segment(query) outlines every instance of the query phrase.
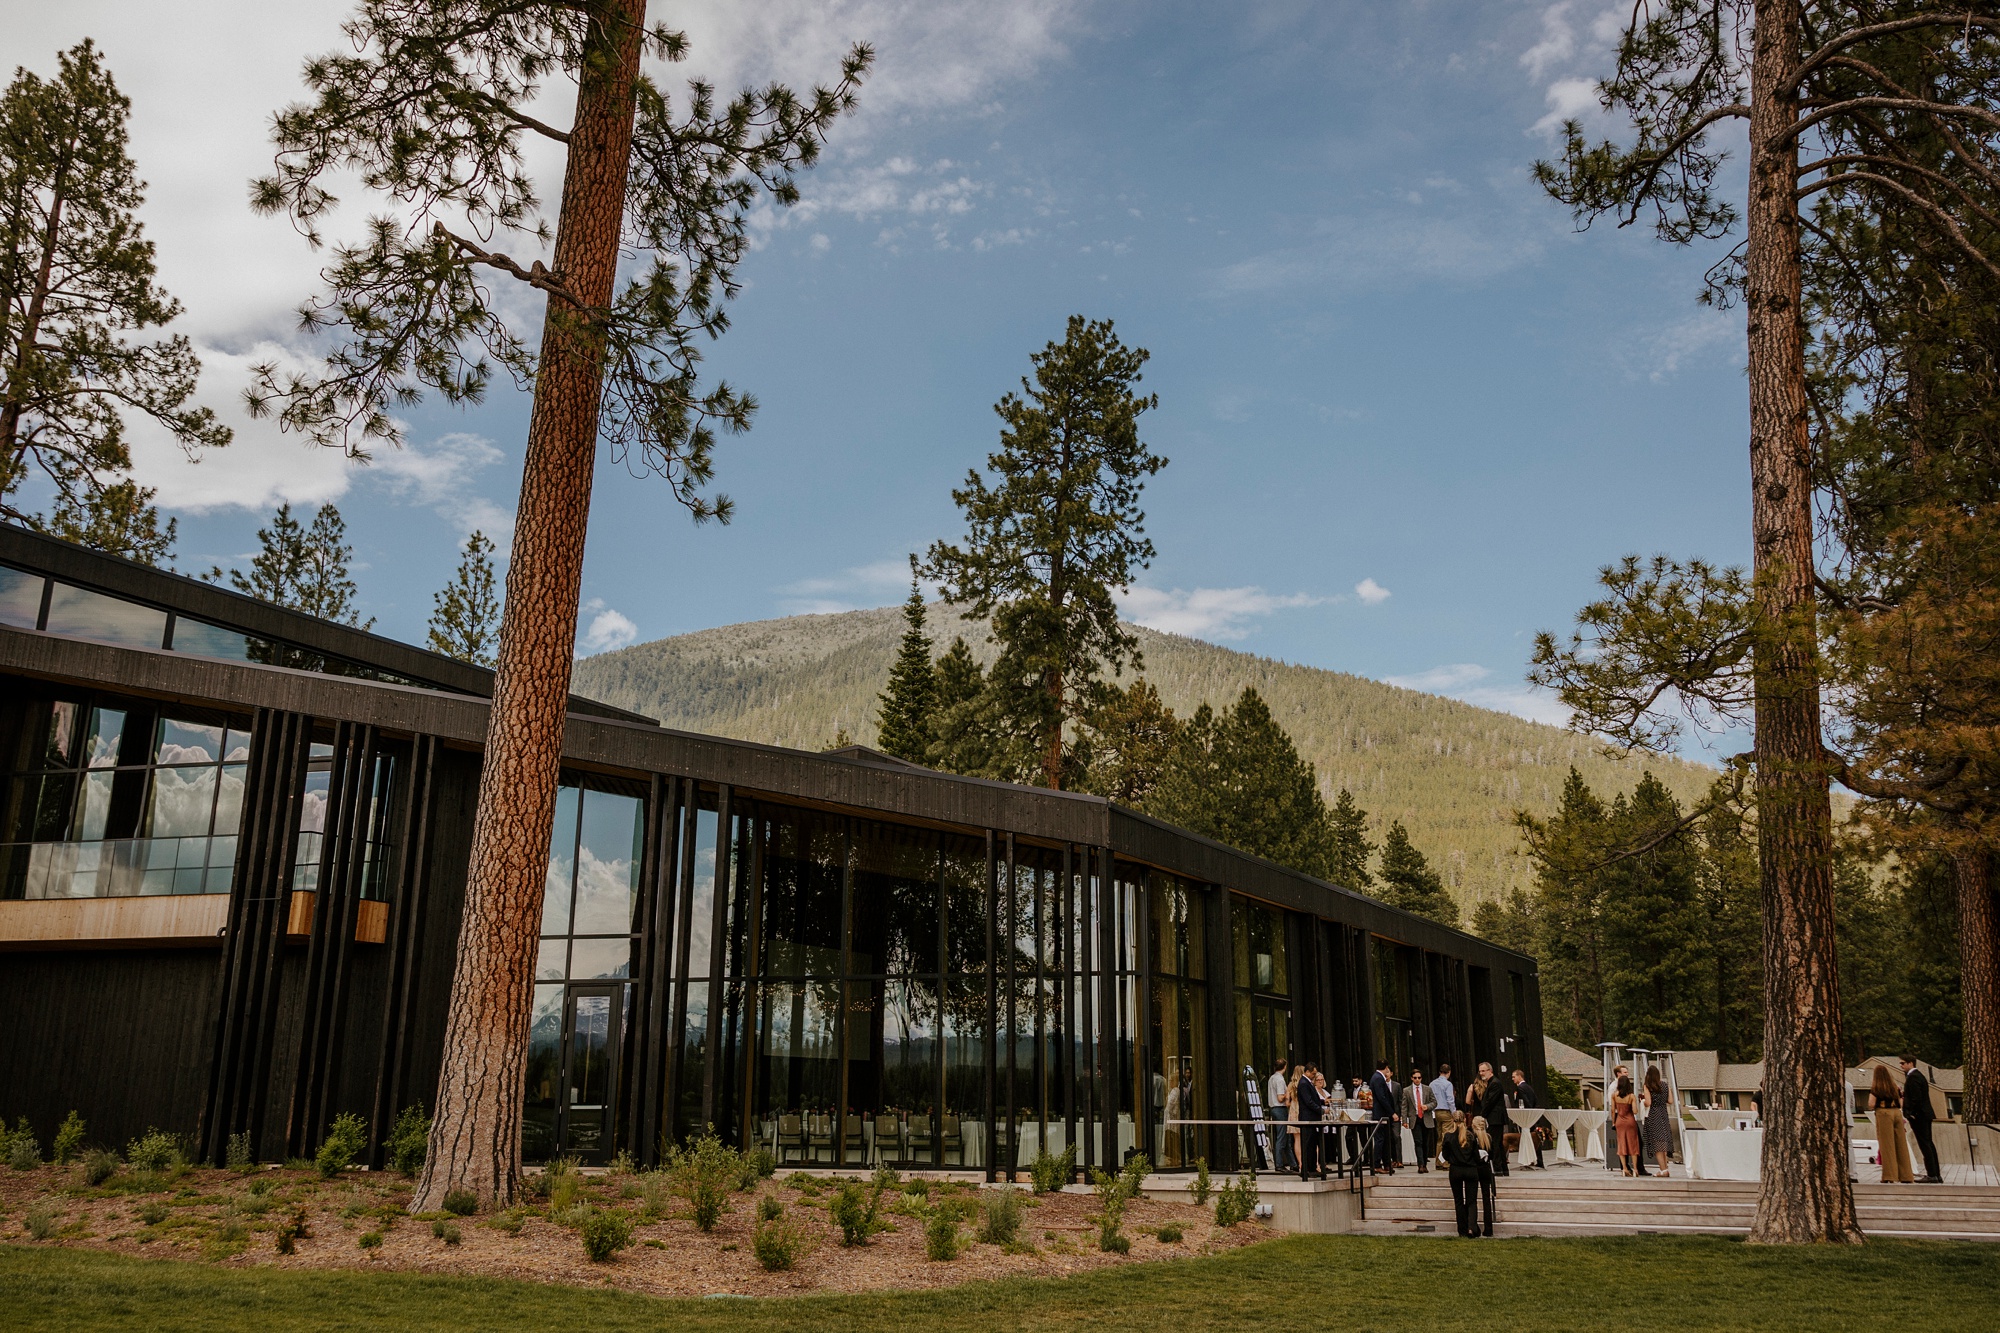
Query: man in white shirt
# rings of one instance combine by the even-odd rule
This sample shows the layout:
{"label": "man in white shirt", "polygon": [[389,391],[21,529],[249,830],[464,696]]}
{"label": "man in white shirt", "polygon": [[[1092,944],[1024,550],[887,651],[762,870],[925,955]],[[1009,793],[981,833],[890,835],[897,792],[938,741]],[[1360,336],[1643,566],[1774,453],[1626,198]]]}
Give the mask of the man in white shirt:
{"label": "man in white shirt", "polygon": [[1451,1068],[1448,1063],[1440,1064],[1437,1077],[1430,1082],[1429,1089],[1433,1106],[1436,1111],[1454,1112],[1457,1110],[1453,1085],[1450,1078]]}
{"label": "man in white shirt", "polygon": [[1273,1143],[1274,1168],[1282,1172],[1296,1170],[1297,1166],[1293,1159],[1288,1128],[1289,1106],[1287,1100],[1287,1080],[1288,1058],[1280,1056],[1268,1081],[1265,1111]]}

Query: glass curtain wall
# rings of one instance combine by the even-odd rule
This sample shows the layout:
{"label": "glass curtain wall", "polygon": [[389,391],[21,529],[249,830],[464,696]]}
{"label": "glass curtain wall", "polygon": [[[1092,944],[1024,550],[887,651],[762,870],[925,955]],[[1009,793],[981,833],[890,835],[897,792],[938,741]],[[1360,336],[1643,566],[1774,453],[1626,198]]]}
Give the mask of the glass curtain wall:
{"label": "glass curtain wall", "polygon": [[998,906],[1007,964],[999,973],[999,1014],[1009,1022],[996,1070],[996,1124],[1004,1151],[995,1164],[1003,1171],[1025,1171],[1039,1154],[1061,1155],[1075,1142],[1074,1075],[1067,1062],[1073,1058],[1073,988],[1070,984],[1073,901],[1067,887],[1065,851],[1015,844],[1011,878],[1002,870],[1003,900]]}
{"label": "glass curtain wall", "polygon": [[1140,1006],[1140,964],[1147,872],[1145,868],[1118,862],[1113,875],[1109,926],[1111,954],[1114,1049],[1109,1052],[1111,1079],[1109,1115],[1116,1115],[1117,1166],[1146,1149],[1148,1138],[1145,1117],[1148,1108],[1140,1103],[1140,1089],[1149,1084],[1143,1041],[1144,1019]]}
{"label": "glass curtain wall", "polygon": [[1203,888],[1172,876],[1154,875],[1148,907],[1148,951],[1153,964],[1150,985],[1149,1083],[1152,1132],[1151,1160],[1162,1169],[1191,1169],[1198,1158],[1214,1158],[1208,1146],[1208,1127],[1177,1122],[1206,1119],[1210,1096],[1207,1087],[1206,971],[1202,916]]}
{"label": "glass curtain wall", "polygon": [[566,779],[559,788],[549,854],[531,1020],[523,1138],[524,1158],[535,1162],[571,1154],[587,1161],[608,1159],[617,1140],[616,1112],[623,1040],[630,1019],[630,978],[644,828],[644,799],[631,791],[586,787]]}
{"label": "glass curtain wall", "polygon": [[[1230,905],[1238,1063],[1253,1072],[1239,1068],[1232,1079],[1237,1119],[1250,1116],[1244,1079],[1253,1076],[1261,1092],[1280,1059],[1290,1059],[1293,1053],[1290,973],[1284,915],[1280,910],[1241,896],[1233,896]],[[1239,1161],[1256,1160],[1248,1137],[1239,1135]]]}
{"label": "glass curtain wall", "polygon": [[62,698],[29,695],[7,701],[0,722],[7,776],[0,802],[0,897],[32,899],[226,893],[232,884],[250,738],[247,720],[194,709],[163,711],[145,702],[86,696]]}
{"label": "glass curtain wall", "polygon": [[1411,979],[1411,949],[1377,936],[1370,939],[1371,963],[1375,986],[1374,1003],[1376,1021],[1375,1046],[1377,1058],[1387,1058],[1398,1080],[1406,1080],[1415,1056],[1413,1005]]}

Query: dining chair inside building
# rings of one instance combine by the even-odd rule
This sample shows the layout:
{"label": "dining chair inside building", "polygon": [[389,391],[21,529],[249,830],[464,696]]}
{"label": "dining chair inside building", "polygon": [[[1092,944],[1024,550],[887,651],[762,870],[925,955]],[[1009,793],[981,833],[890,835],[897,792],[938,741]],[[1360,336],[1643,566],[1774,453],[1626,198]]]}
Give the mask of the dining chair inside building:
{"label": "dining chair inside building", "polygon": [[927,1165],[932,1163],[935,1156],[930,1114],[912,1114],[908,1128],[907,1152],[912,1162]]}
{"label": "dining chair inside building", "polygon": [[792,1159],[791,1155],[795,1153],[802,1159],[806,1156],[806,1140],[801,1117],[795,1114],[779,1116],[776,1141],[778,1161],[782,1164]]}
{"label": "dining chair inside building", "polygon": [[875,1153],[877,1166],[887,1165],[894,1161],[902,1161],[901,1126],[897,1115],[885,1113],[876,1115],[874,1119]]}
{"label": "dining chair inside building", "polygon": [[964,1149],[959,1117],[955,1115],[947,1114],[941,1118],[942,1145],[944,1153],[948,1156],[955,1152],[958,1156],[960,1166],[964,1165]]}

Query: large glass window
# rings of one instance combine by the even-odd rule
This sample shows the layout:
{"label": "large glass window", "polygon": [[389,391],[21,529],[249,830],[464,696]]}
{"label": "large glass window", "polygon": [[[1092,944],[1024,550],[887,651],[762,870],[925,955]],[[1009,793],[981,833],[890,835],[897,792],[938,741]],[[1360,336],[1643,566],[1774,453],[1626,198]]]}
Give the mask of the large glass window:
{"label": "large glass window", "polygon": [[3,721],[8,772],[0,820],[0,895],[11,898],[56,898],[225,893],[232,883],[249,746],[247,721],[188,708],[161,713],[152,704],[84,697],[27,696],[8,701]]}
{"label": "large glass window", "polygon": [[[1236,895],[1231,898],[1231,934],[1238,1062],[1253,1069],[1260,1087],[1281,1060],[1292,1060],[1293,1031],[1285,921],[1283,911]],[[1240,1076],[1233,1080],[1239,1119],[1249,1115],[1248,1103]]]}
{"label": "large glass window", "polygon": [[1152,1160],[1164,1168],[1191,1168],[1197,1158],[1209,1156],[1205,1127],[1184,1123],[1206,1118],[1206,992],[1201,889],[1171,876],[1157,875],[1152,880],[1148,914],[1149,950],[1155,968],[1150,1012],[1149,1077],[1153,1132]]}
{"label": "large glass window", "polygon": [[1376,1049],[1378,1057],[1388,1059],[1398,1079],[1407,1079],[1415,1054],[1411,973],[1412,950],[1376,935],[1370,938],[1371,964],[1374,977],[1374,1004],[1376,1019]]}

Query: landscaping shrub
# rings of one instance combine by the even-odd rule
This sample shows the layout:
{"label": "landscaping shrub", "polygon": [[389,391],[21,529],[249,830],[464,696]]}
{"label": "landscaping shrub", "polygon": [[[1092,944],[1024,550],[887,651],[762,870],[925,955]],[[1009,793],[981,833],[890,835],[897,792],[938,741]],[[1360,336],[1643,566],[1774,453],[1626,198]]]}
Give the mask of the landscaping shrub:
{"label": "landscaping shrub", "polygon": [[1151,1168],[1144,1155],[1135,1155],[1116,1177],[1099,1170],[1093,1173],[1093,1186],[1098,1196],[1100,1209],[1096,1219],[1099,1227],[1098,1244],[1102,1252],[1129,1253],[1130,1241],[1122,1232],[1122,1224],[1127,1204],[1138,1194],[1140,1184]]}
{"label": "landscaping shrub", "polygon": [[641,1201],[641,1214],[644,1220],[651,1222],[659,1220],[667,1214],[669,1202],[673,1195],[670,1179],[662,1172],[652,1171],[642,1174],[634,1183],[636,1195]]}
{"label": "landscaping shrub", "polygon": [[405,1178],[414,1178],[421,1170],[427,1157],[427,1142],[432,1122],[422,1103],[418,1102],[405,1107],[393,1122],[386,1145],[388,1164]]}
{"label": "landscaping shrub", "polygon": [[79,1157],[82,1150],[86,1129],[84,1120],[73,1109],[65,1118],[59,1127],[52,1144],[52,1160],[57,1166],[67,1165]]}
{"label": "landscaping shrub", "polygon": [[1254,1175],[1246,1169],[1234,1182],[1225,1185],[1216,1193],[1215,1218],[1217,1226],[1228,1227],[1252,1217],[1259,1197]]}
{"label": "landscaping shrub", "polygon": [[168,1205],[156,1200],[149,1200],[137,1209],[137,1216],[145,1224],[151,1226],[165,1221],[169,1214]]}
{"label": "landscaping shrub", "polygon": [[1199,1206],[1206,1206],[1213,1191],[1212,1181],[1208,1164],[1204,1157],[1197,1160],[1196,1171],[1191,1191],[1195,1203]]}
{"label": "landscaping shrub", "polygon": [[575,1160],[566,1157],[554,1160],[546,1166],[541,1179],[543,1197],[547,1199],[552,1215],[567,1212],[575,1203],[582,1190],[582,1179]]}
{"label": "landscaping shrub", "polygon": [[384,1240],[384,1233],[378,1229],[360,1234],[358,1244],[361,1249],[368,1250],[380,1248]]}
{"label": "landscaping shrub", "polygon": [[1060,1154],[1052,1155],[1044,1151],[1039,1152],[1029,1168],[1033,1189],[1036,1194],[1056,1193],[1074,1179],[1076,1156],[1076,1144],[1071,1144]]}
{"label": "landscaping shrub", "polygon": [[822,1187],[819,1179],[801,1171],[795,1171],[785,1179],[782,1183],[800,1193],[810,1195],[817,1194]]}
{"label": "landscaping shrub", "polygon": [[872,1191],[855,1180],[843,1181],[829,1205],[829,1215],[842,1232],[842,1244],[849,1247],[866,1245],[870,1236],[884,1227],[877,1219],[880,1199],[884,1186],[879,1177]]}
{"label": "landscaping shrub", "polygon": [[58,1215],[53,1207],[46,1203],[39,1203],[29,1208],[23,1220],[29,1235],[36,1240],[47,1240],[52,1238],[55,1234]]}
{"label": "landscaping shrub", "polygon": [[788,1271],[810,1250],[811,1236],[788,1215],[774,1197],[765,1196],[764,1204],[760,1204],[760,1215],[767,1204],[775,1209],[763,1217],[753,1231],[752,1250],[761,1267],[768,1271]]}
{"label": "landscaping shrub", "polygon": [[757,1215],[759,1222],[766,1222],[774,1220],[783,1215],[783,1206],[776,1196],[767,1194],[761,1197],[758,1206]]}
{"label": "landscaping shrub", "polygon": [[636,1163],[628,1151],[621,1149],[609,1162],[606,1169],[608,1178],[616,1178],[634,1174],[637,1170]]}
{"label": "landscaping shrub", "polygon": [[442,1201],[444,1211],[460,1217],[470,1216],[477,1212],[479,1204],[478,1196],[472,1191],[462,1188],[454,1188],[446,1193]]}
{"label": "landscaping shrub", "polygon": [[345,1113],[335,1118],[320,1146],[313,1163],[323,1178],[335,1178],[351,1167],[357,1155],[364,1150],[367,1140],[366,1121],[354,1113]]}
{"label": "landscaping shrub", "polygon": [[931,1183],[928,1179],[920,1177],[914,1177],[904,1184],[903,1189],[906,1195],[923,1200],[928,1200],[931,1193]]}
{"label": "landscaping shrub", "polygon": [[745,1154],[746,1160],[754,1170],[756,1179],[767,1179],[774,1176],[777,1166],[776,1156],[767,1148],[759,1146]]}
{"label": "landscaping shrub", "polygon": [[632,1238],[631,1222],[621,1213],[615,1211],[592,1209],[577,1230],[587,1255],[594,1262],[608,1262],[617,1251],[630,1246]]}
{"label": "landscaping shrub", "polygon": [[1160,1242],[1171,1244],[1180,1243],[1183,1239],[1183,1230],[1178,1224],[1166,1223],[1157,1228],[1155,1235]]}
{"label": "landscaping shrub", "polygon": [[742,1164],[740,1155],[720,1142],[712,1132],[703,1134],[687,1147],[674,1149],[666,1168],[674,1193],[689,1204],[692,1220],[700,1231],[711,1231],[727,1208],[727,1195],[741,1180]]}
{"label": "landscaping shrub", "polygon": [[152,1172],[169,1170],[183,1162],[180,1146],[174,1136],[160,1130],[149,1128],[146,1134],[128,1144],[124,1159],[134,1170]]}
{"label": "landscaping shrub", "polygon": [[227,1168],[240,1174],[246,1174],[254,1170],[256,1165],[252,1155],[250,1136],[247,1131],[229,1136],[226,1147],[225,1162]]}
{"label": "landscaping shrub", "polygon": [[518,1210],[510,1209],[487,1220],[484,1225],[508,1235],[518,1235],[525,1223],[525,1214]]}
{"label": "landscaping shrub", "polygon": [[309,1237],[310,1233],[304,1209],[295,1209],[291,1216],[277,1228],[275,1239],[277,1254],[288,1255],[294,1253],[296,1239]]}
{"label": "landscaping shrub", "polygon": [[1017,1240],[1021,1219],[1021,1208],[1017,1192],[1011,1188],[1002,1188],[992,1193],[985,1203],[983,1223],[979,1238],[983,1242],[1003,1247]]}
{"label": "landscaping shrub", "polygon": [[261,1175],[251,1180],[248,1191],[254,1196],[261,1196],[269,1193],[273,1187],[271,1179],[267,1176]]}
{"label": "landscaping shrub", "polygon": [[447,1246],[457,1245],[461,1242],[462,1234],[459,1227],[456,1223],[440,1219],[433,1221],[432,1228],[433,1236],[444,1241]]}
{"label": "landscaping shrub", "polygon": [[92,1186],[102,1185],[116,1173],[120,1164],[116,1155],[105,1150],[97,1149],[86,1153],[83,1159],[83,1172],[86,1183]]}
{"label": "landscaping shrub", "polygon": [[16,1171],[30,1171],[36,1169],[41,1163],[39,1144],[26,1119],[22,1117],[17,1128],[10,1137],[7,1152],[7,1162]]}
{"label": "landscaping shrub", "polygon": [[954,1260],[960,1252],[960,1237],[958,1216],[955,1208],[939,1208],[934,1210],[925,1227],[925,1247],[928,1258],[933,1261],[945,1262]]}

